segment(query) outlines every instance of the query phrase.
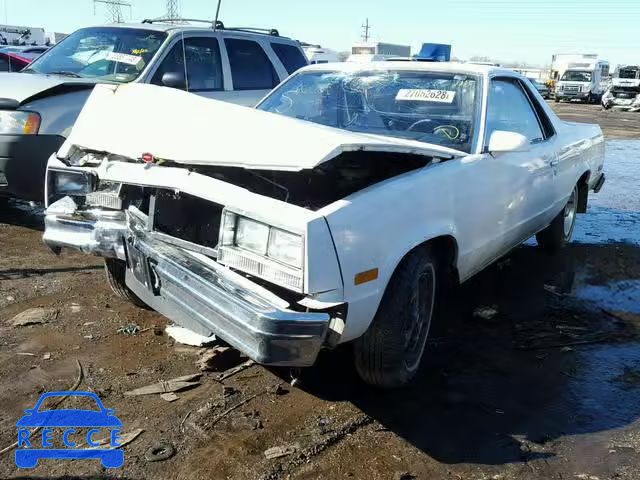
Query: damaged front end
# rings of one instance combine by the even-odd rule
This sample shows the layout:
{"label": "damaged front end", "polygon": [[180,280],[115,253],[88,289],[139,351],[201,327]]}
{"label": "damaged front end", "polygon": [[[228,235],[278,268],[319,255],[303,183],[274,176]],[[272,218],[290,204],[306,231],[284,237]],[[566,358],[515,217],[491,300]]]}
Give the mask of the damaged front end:
{"label": "damaged front end", "polygon": [[[345,319],[346,307],[342,299],[342,283],[335,253],[326,222],[311,211],[252,193],[247,190],[180,167],[162,167],[104,159],[96,165],[70,166],[53,156],[49,164],[46,187],[49,204],[46,212],[44,242],[56,251],[69,248],[122,261],[126,266],[126,286],[147,305],[179,324],[205,335],[215,334],[258,362],[271,365],[307,366],[314,363],[320,349],[337,343]],[[314,280],[307,279],[306,270],[321,263]],[[308,246],[311,237],[320,247]],[[273,222],[271,218],[286,218],[283,222]]]}
{"label": "damaged front end", "polygon": [[602,106],[606,109],[611,109],[636,112],[640,110],[640,80],[636,80],[634,81],[628,81],[624,84],[618,85],[615,84],[609,88],[602,98]]}

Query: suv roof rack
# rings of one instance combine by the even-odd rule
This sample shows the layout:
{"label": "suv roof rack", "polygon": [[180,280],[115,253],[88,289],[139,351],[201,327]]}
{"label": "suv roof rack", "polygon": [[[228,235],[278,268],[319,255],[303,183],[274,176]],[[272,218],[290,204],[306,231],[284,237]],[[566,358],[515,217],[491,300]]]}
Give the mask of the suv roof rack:
{"label": "suv roof rack", "polygon": [[145,19],[141,22],[145,24],[162,23],[172,23],[178,25],[175,21],[184,22],[192,22],[205,23],[215,30],[225,30],[261,34],[280,37],[280,34],[278,30],[274,28],[237,27],[225,27],[222,21],[217,21],[202,19],[180,18],[181,19],[161,18],[154,19]]}

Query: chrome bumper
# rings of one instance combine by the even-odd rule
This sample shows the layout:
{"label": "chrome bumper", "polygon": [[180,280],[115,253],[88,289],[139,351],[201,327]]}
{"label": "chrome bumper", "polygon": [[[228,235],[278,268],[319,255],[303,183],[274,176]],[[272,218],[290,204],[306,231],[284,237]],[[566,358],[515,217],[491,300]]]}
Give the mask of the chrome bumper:
{"label": "chrome bumper", "polygon": [[112,218],[103,219],[94,212],[89,216],[85,213],[59,214],[46,212],[44,242],[52,248],[68,247],[100,255],[127,259],[126,283],[129,288],[152,308],[180,325],[206,335],[214,333],[252,359],[262,364],[285,366],[309,366],[313,364],[326,339],[330,321],[329,314],[321,312],[297,312],[287,308],[289,304],[269,291],[201,254],[190,252],[162,241],[157,235],[147,230],[144,216],[128,211],[118,222]]}

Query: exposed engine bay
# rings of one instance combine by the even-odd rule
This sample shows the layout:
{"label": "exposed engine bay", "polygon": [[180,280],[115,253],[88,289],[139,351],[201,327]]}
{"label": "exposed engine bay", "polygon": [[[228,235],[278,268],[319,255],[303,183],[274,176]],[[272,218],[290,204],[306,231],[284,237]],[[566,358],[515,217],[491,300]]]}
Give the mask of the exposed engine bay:
{"label": "exposed engine bay", "polygon": [[332,161],[320,165],[313,169],[294,172],[267,170],[255,170],[233,167],[212,166],[208,167],[193,167],[194,171],[247,189],[253,192],[312,210],[317,210],[333,202],[385,180],[428,165],[433,159],[423,155],[356,151],[343,153]]}

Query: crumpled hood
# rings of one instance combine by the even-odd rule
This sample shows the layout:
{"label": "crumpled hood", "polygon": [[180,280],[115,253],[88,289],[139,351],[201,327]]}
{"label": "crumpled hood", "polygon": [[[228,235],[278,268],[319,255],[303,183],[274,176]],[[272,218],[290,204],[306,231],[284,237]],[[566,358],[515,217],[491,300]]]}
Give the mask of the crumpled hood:
{"label": "crumpled hood", "polygon": [[467,155],[461,151],[420,142],[375,135],[359,134],[219,101],[208,99],[187,92],[151,85],[130,84],[119,86],[100,85],[94,89],[77,120],[69,137],[58,153],[58,157],[65,158],[71,146],[138,159],[145,153],[151,153],[156,158],[189,165],[213,165],[263,169],[299,171],[312,168],[335,157],[345,151],[363,150],[408,153],[445,158]]}
{"label": "crumpled hood", "polygon": [[62,85],[67,85],[90,88],[97,83],[89,79],[79,79],[54,75],[48,75],[24,73],[17,73],[0,73],[0,98],[16,100],[19,104],[23,104],[35,96],[39,96],[46,95],[46,92]]}

